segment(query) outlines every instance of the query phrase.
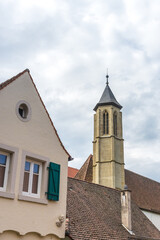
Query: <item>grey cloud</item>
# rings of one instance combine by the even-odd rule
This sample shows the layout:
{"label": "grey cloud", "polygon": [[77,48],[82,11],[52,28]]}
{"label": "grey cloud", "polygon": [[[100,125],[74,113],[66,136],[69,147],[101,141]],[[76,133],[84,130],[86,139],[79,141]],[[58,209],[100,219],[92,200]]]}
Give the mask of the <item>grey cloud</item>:
{"label": "grey cloud", "polygon": [[[136,173],[147,177],[153,179],[153,175],[154,176],[154,180],[160,182],[159,167],[160,169],[160,162],[153,162],[153,161],[151,158],[147,163],[140,160],[142,159],[139,159],[138,163],[136,162],[135,161],[135,159],[130,159],[130,163],[132,160],[132,166],[130,166],[130,170],[136,172]],[[134,161],[136,163],[134,165]]]}
{"label": "grey cloud", "polygon": [[[33,7],[31,2],[28,8],[23,7],[22,2],[17,0],[13,3],[7,1],[0,3],[0,80],[4,81],[26,68],[30,68],[34,80],[51,116],[62,141],[70,153],[77,159],[76,163],[79,168],[92,150],[93,126],[93,109],[100,98],[105,86],[105,80],[106,68],[109,68],[110,86],[119,102],[123,105],[124,135],[126,142],[126,166],[136,171],[136,165],[139,169],[140,153],[142,149],[144,156],[141,160],[141,173],[154,178],[154,173],[159,165],[153,162],[152,169],[145,164],[145,160],[149,161],[147,155],[153,152],[152,145],[155,145],[154,154],[158,155],[159,151],[158,142],[160,125],[159,121],[160,117],[159,109],[160,83],[159,39],[158,24],[160,20],[159,13],[159,3],[155,0],[151,1],[128,1],[106,0],[96,1],[76,1],[72,0],[66,1],[55,1],[56,5],[54,9],[47,9],[47,0],[45,4],[45,9],[37,3]],[[152,146],[147,154],[144,150],[147,144]],[[132,159],[133,150],[136,149],[136,156]],[[21,12],[18,6],[21,2]]]}

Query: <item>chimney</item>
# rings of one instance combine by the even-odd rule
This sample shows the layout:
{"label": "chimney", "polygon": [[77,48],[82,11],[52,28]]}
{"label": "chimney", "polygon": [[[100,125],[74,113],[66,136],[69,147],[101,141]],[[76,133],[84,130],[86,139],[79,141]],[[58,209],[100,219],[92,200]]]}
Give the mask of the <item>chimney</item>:
{"label": "chimney", "polygon": [[126,185],[125,188],[122,192],[121,190],[121,213],[122,225],[131,233],[132,233],[132,229],[131,214],[131,191],[129,190],[128,189]]}

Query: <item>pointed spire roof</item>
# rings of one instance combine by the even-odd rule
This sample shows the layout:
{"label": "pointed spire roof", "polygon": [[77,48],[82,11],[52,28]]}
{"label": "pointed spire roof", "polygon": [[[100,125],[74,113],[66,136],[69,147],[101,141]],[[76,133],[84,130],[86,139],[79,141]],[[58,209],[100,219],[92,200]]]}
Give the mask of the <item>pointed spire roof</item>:
{"label": "pointed spire roof", "polygon": [[106,86],[104,91],[99,101],[96,105],[94,109],[95,112],[99,106],[112,105],[118,107],[120,109],[123,107],[119,104],[111,90],[109,86],[108,77],[109,79],[108,73],[106,77],[107,79]]}

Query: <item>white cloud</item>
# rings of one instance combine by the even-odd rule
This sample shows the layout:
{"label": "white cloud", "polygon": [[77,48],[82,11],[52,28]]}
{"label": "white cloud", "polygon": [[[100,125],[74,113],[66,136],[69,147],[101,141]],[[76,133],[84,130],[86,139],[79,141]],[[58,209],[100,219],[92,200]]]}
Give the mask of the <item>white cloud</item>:
{"label": "white cloud", "polygon": [[160,94],[160,51],[159,44],[160,34],[159,30],[160,22],[160,6],[158,0],[149,1],[145,0],[122,0],[118,1],[114,0],[81,0],[77,1],[53,0],[40,1],[22,0],[7,0],[0,3],[0,80],[4,81],[26,68],[29,68],[36,84],[63,142],[67,149],[76,160],[71,162],[75,167],[80,167],[92,151],[93,125],[93,108],[99,100],[105,86],[105,80],[106,68],[109,68],[109,79],[111,88],[117,99],[123,106],[123,120],[125,144],[125,159],[127,167],[146,175],[155,178],[155,173],[159,162],[160,116],[159,110],[160,106],[159,98]]}

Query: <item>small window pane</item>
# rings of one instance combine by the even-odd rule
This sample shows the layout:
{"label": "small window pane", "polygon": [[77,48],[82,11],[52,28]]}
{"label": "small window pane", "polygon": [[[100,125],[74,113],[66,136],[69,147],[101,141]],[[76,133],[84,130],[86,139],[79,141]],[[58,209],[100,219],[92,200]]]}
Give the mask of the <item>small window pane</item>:
{"label": "small window pane", "polygon": [[31,175],[27,172],[25,172],[24,175],[23,188],[23,189],[24,192],[28,192],[29,180],[29,175]]}
{"label": "small window pane", "polygon": [[23,103],[23,104],[20,105],[18,110],[19,114],[22,118],[27,118],[28,114],[28,109],[27,105]]}
{"label": "small window pane", "polygon": [[39,176],[34,174],[33,176],[32,189],[32,193],[37,194],[38,190],[38,180]]}
{"label": "small window pane", "polygon": [[21,108],[19,108],[19,113],[21,117],[24,117],[24,110]]}
{"label": "small window pane", "polygon": [[6,165],[7,156],[2,154],[0,154],[0,164],[2,165]]}
{"label": "small window pane", "polygon": [[25,171],[30,171],[30,162],[26,161],[25,164]]}
{"label": "small window pane", "polygon": [[34,168],[33,172],[38,174],[39,172],[39,165],[38,164],[34,164]]}
{"label": "small window pane", "polygon": [[0,167],[0,187],[3,187],[4,185],[4,179],[5,171],[5,167],[1,166]]}

